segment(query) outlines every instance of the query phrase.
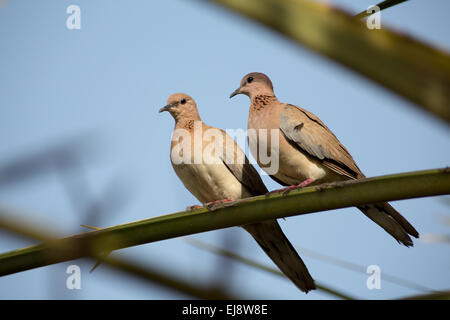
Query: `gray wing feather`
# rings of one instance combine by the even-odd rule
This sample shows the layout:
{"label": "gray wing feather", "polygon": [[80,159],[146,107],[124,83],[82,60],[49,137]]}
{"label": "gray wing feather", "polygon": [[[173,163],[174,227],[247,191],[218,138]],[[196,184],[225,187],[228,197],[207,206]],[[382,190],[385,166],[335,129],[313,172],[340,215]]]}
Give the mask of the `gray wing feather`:
{"label": "gray wing feather", "polygon": [[[227,137],[233,141],[234,149],[233,155],[229,153],[224,150],[224,156],[222,160],[225,165],[233,175],[237,178],[239,182],[243,184],[249,192],[250,191],[254,195],[261,195],[267,193],[268,191],[260,176],[257,171],[254,167],[249,161],[245,154],[240,148],[236,142],[229,136]],[[227,136],[226,132],[222,131],[225,137]]]}
{"label": "gray wing feather", "polygon": [[224,163],[233,175],[254,195],[259,195],[266,194],[268,191],[255,168],[250,163],[238,164],[226,163],[224,160]]}
{"label": "gray wing feather", "polygon": [[293,105],[288,104],[284,108],[280,116],[280,128],[283,134],[290,143],[312,156],[322,161],[325,166],[338,173],[352,179],[359,178],[364,176],[345,147],[340,142],[332,132],[313,114],[303,109]]}

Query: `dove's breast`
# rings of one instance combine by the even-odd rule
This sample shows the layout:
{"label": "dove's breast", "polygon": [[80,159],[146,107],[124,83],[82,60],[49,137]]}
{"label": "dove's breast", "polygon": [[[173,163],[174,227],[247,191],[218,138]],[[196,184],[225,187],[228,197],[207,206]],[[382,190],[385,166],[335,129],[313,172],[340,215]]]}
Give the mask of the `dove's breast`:
{"label": "dove's breast", "polygon": [[200,202],[205,203],[225,199],[238,200],[238,199],[250,197],[251,195],[248,191],[227,168],[223,163],[214,163],[184,164],[186,163],[176,164],[172,163],[174,169],[177,175],[186,187]]}
{"label": "dove's breast", "polygon": [[[309,178],[316,180],[322,179],[326,176],[328,171],[318,160],[314,158],[290,144],[286,139],[280,129],[280,108],[275,107],[259,110],[251,109],[249,116],[248,127],[250,133],[248,138],[250,151],[262,169],[279,180],[289,185],[295,185],[300,183]],[[270,164],[262,160],[270,158],[271,160]]]}

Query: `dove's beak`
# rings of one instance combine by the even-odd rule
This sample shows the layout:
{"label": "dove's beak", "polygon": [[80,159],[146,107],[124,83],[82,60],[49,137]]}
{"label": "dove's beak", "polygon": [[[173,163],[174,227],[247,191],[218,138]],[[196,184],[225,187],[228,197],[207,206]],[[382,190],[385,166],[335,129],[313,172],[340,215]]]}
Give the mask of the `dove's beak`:
{"label": "dove's beak", "polygon": [[231,98],[241,93],[240,90],[241,88],[240,87],[234,91],[230,94],[230,98]]}
{"label": "dove's beak", "polygon": [[166,111],[171,111],[169,110],[175,106],[173,104],[169,104],[165,106],[160,109],[159,110],[158,112],[160,113]]}

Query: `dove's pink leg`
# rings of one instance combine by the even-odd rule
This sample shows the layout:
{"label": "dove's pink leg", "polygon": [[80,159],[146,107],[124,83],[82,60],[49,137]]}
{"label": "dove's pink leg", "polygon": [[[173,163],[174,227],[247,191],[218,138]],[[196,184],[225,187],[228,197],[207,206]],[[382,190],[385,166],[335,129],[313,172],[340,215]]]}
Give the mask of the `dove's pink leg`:
{"label": "dove's pink leg", "polygon": [[218,200],[206,203],[205,206],[211,206],[209,205],[219,204],[227,202],[231,202],[233,200],[229,199],[220,199],[222,200]]}
{"label": "dove's pink leg", "polygon": [[309,178],[297,185],[293,185],[283,188],[271,191],[268,193],[266,194],[268,195],[276,193],[281,193],[285,194],[291,191],[296,189],[300,189],[309,185],[314,182],[315,182],[315,179]]}
{"label": "dove's pink leg", "polygon": [[195,209],[203,208],[203,206],[199,205],[191,205],[193,206],[188,206],[186,209],[186,211],[191,211]]}
{"label": "dove's pink leg", "polygon": [[209,209],[213,209],[218,205],[228,202],[230,202],[233,200],[229,199],[220,199],[222,200],[218,200],[206,203],[204,206],[205,208]]}

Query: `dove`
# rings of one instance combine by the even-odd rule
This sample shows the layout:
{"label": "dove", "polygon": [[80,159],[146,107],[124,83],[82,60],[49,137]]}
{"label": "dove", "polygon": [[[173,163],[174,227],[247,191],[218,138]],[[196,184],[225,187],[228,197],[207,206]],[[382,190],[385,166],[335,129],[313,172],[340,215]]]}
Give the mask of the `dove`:
{"label": "dove", "polygon": [[[197,109],[196,102],[188,94],[178,93],[170,96],[167,101],[167,105],[160,109],[159,112],[168,111],[175,120],[175,126],[172,136],[170,158],[174,171],[187,189],[207,208],[215,204],[266,194],[268,191],[257,171],[249,162],[244,153],[233,139],[223,130],[209,126],[202,122]],[[242,226],[256,241],[263,250],[285,275],[302,291],[306,293],[311,290],[315,289],[315,283],[306,266],[287,238],[276,220],[269,220],[261,222]]]}
{"label": "dove", "polygon": [[[278,167],[276,171],[269,173],[270,177],[281,185],[289,187],[280,190],[287,191],[291,189],[329,182],[360,179],[365,177],[348,151],[328,127],[314,114],[304,109],[294,105],[280,102],[275,95],[271,80],[264,73],[252,72],[242,78],[240,85],[230,96],[231,98],[239,94],[247,95],[250,99],[250,104],[248,122],[248,131],[253,130],[266,133],[268,137],[264,139],[254,139],[255,148],[250,147],[250,151],[264,171],[266,167],[261,163],[259,155],[254,151],[261,149],[278,154]],[[396,210],[387,202],[356,207],[381,227],[400,243],[408,247],[413,245],[410,235],[418,239],[419,235],[415,228]],[[272,145],[272,141],[276,141],[277,145]]]}

